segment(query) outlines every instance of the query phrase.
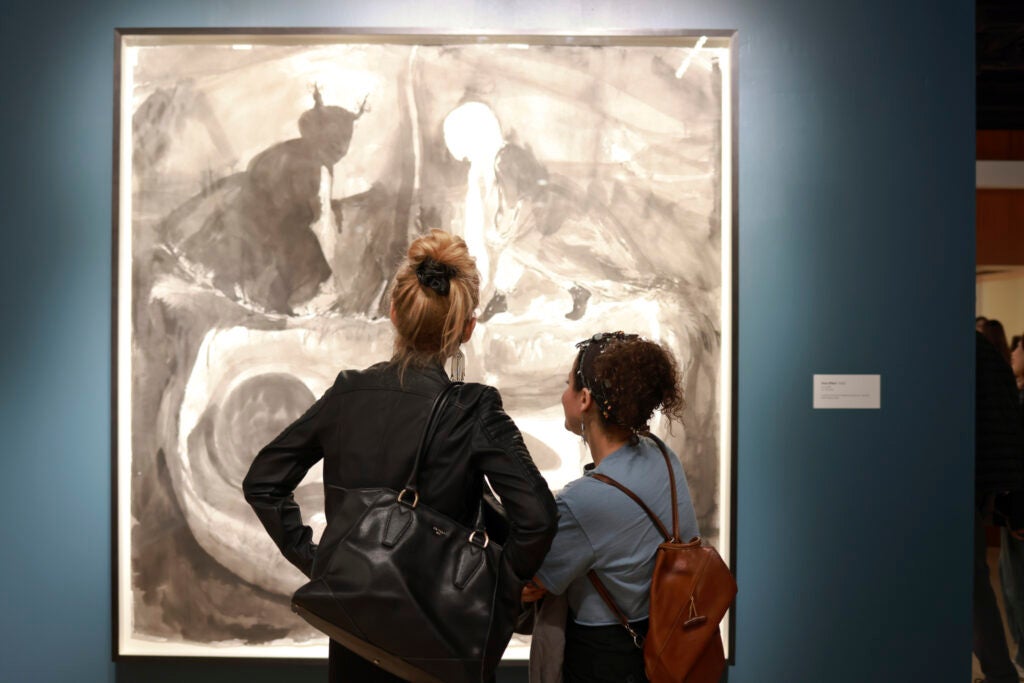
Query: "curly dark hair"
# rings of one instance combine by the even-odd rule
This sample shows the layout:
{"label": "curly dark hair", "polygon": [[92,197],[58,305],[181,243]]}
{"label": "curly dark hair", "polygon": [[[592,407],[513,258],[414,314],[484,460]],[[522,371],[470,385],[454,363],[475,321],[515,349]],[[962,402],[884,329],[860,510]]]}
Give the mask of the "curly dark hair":
{"label": "curly dark hair", "polygon": [[677,364],[672,355],[661,344],[632,335],[613,333],[595,335],[592,339],[580,343],[580,351],[574,364],[573,385],[575,390],[589,388],[598,407],[598,415],[604,424],[623,428],[634,434],[648,431],[650,419],[657,408],[671,420],[680,419],[684,405]]}

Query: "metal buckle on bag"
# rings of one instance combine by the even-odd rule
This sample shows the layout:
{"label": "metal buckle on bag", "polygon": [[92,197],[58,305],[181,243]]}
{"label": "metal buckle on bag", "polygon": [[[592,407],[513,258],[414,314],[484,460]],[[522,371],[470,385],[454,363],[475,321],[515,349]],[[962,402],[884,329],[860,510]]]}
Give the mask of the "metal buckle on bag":
{"label": "metal buckle on bag", "polygon": [[645,640],[643,636],[627,624],[625,627],[632,637],[635,645],[638,649],[643,649]]}
{"label": "metal buckle on bag", "polygon": [[404,494],[410,490],[404,488],[398,495],[397,502],[406,504],[413,508],[417,506],[419,498],[418,492],[412,491],[414,495],[414,498],[411,504],[403,500]]}
{"label": "metal buckle on bag", "polygon": [[[474,529],[470,534],[468,539],[470,543],[477,545],[482,548],[486,548],[489,543],[489,537],[485,531]],[[480,542],[473,540],[478,533],[482,534],[483,538],[482,545]]]}

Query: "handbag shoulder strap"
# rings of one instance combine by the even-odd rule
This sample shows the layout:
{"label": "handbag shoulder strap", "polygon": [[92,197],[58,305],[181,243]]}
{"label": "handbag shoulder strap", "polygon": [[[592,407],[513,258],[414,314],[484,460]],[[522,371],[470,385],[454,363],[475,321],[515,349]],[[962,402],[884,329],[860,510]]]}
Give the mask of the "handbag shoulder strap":
{"label": "handbag shoulder strap", "polygon": [[448,401],[450,395],[461,382],[453,382],[442,389],[435,398],[423,432],[420,441],[414,461],[412,470],[406,482],[405,489],[415,494],[417,490],[417,482],[420,463],[435,435],[441,414]]}

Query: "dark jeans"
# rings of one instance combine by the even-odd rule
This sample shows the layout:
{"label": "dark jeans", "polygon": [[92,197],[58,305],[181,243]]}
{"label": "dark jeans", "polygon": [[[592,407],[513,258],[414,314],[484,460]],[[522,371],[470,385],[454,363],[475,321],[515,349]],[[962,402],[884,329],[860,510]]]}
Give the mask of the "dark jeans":
{"label": "dark jeans", "polygon": [[1009,657],[1002,620],[991,584],[988,564],[986,559],[985,518],[981,512],[975,511],[973,615],[973,647],[982,669],[986,683],[1018,683],[1017,673]]}
{"label": "dark jeans", "polygon": [[[648,683],[644,670],[643,651],[634,644],[632,636],[620,625],[596,626],[584,626],[575,623],[570,616],[566,625],[565,659],[563,666],[563,683]],[[645,635],[647,631],[648,621],[644,620],[631,624],[635,630]]]}

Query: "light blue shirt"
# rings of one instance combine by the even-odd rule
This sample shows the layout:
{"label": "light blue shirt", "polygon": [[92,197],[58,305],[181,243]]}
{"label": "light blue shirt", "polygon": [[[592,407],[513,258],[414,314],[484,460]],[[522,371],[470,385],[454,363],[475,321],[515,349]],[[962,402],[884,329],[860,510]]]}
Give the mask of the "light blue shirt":
{"label": "light blue shirt", "polygon": [[[585,625],[619,624],[618,620],[593,587],[585,574],[593,568],[621,610],[633,621],[646,618],[649,611],[649,591],[657,547],[664,539],[645,512],[623,492],[590,476],[594,472],[602,473],[629,488],[657,515],[671,534],[672,524],[668,471],[660,451],[652,439],[642,438],[637,446],[626,445],[605,457],[598,466],[565,486],[555,497],[559,515],[558,530],[550,550],[537,574],[540,581],[551,593],[567,593],[568,603],[577,623]],[[684,473],[676,455],[669,449],[676,484],[680,537],[685,542],[698,535],[696,518]]]}

